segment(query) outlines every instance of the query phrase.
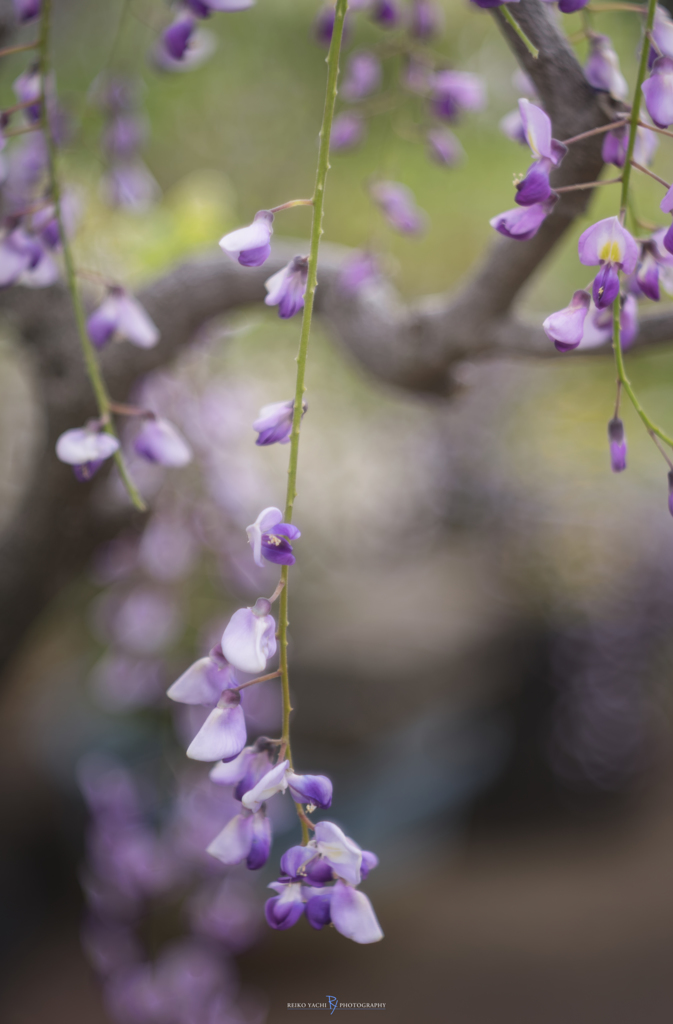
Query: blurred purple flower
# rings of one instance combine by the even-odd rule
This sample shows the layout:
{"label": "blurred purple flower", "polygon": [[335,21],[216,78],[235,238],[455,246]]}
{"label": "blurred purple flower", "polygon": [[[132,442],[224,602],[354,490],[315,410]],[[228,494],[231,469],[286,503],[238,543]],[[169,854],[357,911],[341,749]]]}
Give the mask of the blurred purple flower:
{"label": "blurred purple flower", "polygon": [[162,34],[162,44],[167,54],[174,60],[179,61],[183,59],[188,49],[191,38],[196,26],[195,16],[184,8],[167,29]]}
{"label": "blurred purple flower", "polygon": [[113,610],[109,618],[108,629],[115,643],[124,650],[130,653],[140,655],[154,655],[166,648],[175,638],[180,627],[180,613],[174,598],[164,591],[145,585],[139,585],[129,592]]}
{"label": "blurred purple flower", "polygon": [[377,55],[367,50],[359,50],[352,53],[348,58],[340,91],[342,98],[348,102],[355,102],[363,99],[375,92],[381,84],[382,72],[381,62]]}
{"label": "blurred purple flower", "polygon": [[449,70],[436,72],[431,82],[431,104],[433,112],[437,117],[448,120],[453,120],[463,111],[478,111],[484,107],[486,98],[483,80],[478,76],[469,72]]}
{"label": "blurred purple flower", "polygon": [[154,704],[162,694],[165,684],[165,667],[161,660],[154,658],[139,658],[111,651],[104,655],[94,667],[91,676],[91,683],[96,700],[105,710],[113,712],[125,712]]}
{"label": "blurred purple flower", "polygon": [[45,255],[39,240],[19,226],[4,235],[0,242],[0,288],[8,287],[20,281],[24,274],[37,267]]}
{"label": "blurred purple flower", "polygon": [[275,889],[280,895],[271,898],[266,902],[264,910],[267,923],[276,930],[286,930],[295,925],[304,912],[305,902],[313,893],[298,882],[271,882],[269,887]]}
{"label": "blurred purple flower", "polygon": [[358,113],[351,111],[343,111],[334,118],[330,140],[330,150],[336,152],[353,148],[363,140],[365,133],[365,121]]}
{"label": "blurred purple flower", "polygon": [[655,59],[650,77],[643,84],[642,89],[648,111],[654,123],[663,129],[673,124],[673,58],[666,56]]}
{"label": "blurred purple flower", "polygon": [[143,570],[155,579],[165,582],[172,582],[182,579],[190,573],[197,559],[199,547],[193,532],[185,521],[177,517],[155,513],[143,531],[138,552],[138,560]]}
{"label": "blurred purple flower", "polygon": [[401,21],[401,13],[396,0],[372,0],[368,5],[368,9],[371,19],[378,24],[385,28],[393,28]]}
{"label": "blurred purple flower", "polygon": [[367,251],[359,251],[354,254],[342,265],[338,279],[340,288],[350,294],[356,294],[363,286],[380,278],[381,273],[376,256],[372,253]]}
{"label": "blurred purple flower", "polygon": [[409,32],[412,37],[424,41],[428,40],[441,33],[444,24],[443,11],[433,0],[413,0],[410,15]]}
{"label": "blurred purple flower", "polygon": [[41,117],[41,104],[42,78],[38,65],[33,65],[21,74],[13,83],[13,89],[18,102],[24,104],[30,104],[25,108],[25,113],[29,121],[34,123],[39,121]]}
{"label": "blurred purple flower", "polygon": [[156,200],[160,191],[157,181],[141,159],[120,161],[106,171],[101,182],[102,189],[105,199],[112,207],[125,209],[135,213],[145,212]]}
{"label": "blurred purple flower", "polygon": [[16,17],[23,24],[40,17],[42,0],[13,0],[13,4]]}
{"label": "blurred purple flower", "polygon": [[673,516],[673,470],[668,471],[668,506],[670,514]]}
{"label": "blurred purple flower", "polygon": [[97,427],[71,428],[60,435],[56,444],[56,455],[59,460],[72,466],[78,479],[82,481],[90,479],[97,471],[106,459],[110,458],[119,449],[119,441],[111,435],[102,431]]}
{"label": "blurred purple flower", "polygon": [[391,226],[403,234],[417,234],[423,231],[426,222],[424,212],[418,208],[412,191],[402,184],[391,181],[379,181],[372,184],[370,191],[372,198],[382,211]]}
{"label": "blurred purple flower", "polygon": [[[601,154],[605,163],[611,163],[620,168],[624,166],[630,135],[630,129],[628,125],[606,133]],[[637,130],[633,158],[636,162],[647,166],[651,165],[658,146],[657,136],[652,132],[640,126]]]}
{"label": "blurred purple flower", "polygon": [[587,80],[596,90],[608,92],[613,99],[623,101],[628,97],[628,85],[620,70],[619,59],[612,46],[609,37],[596,33],[591,33],[589,37],[590,47],[590,54],[584,69]]}
{"label": "blurred purple flower", "polygon": [[131,295],[119,286],[110,289],[107,297],[88,319],[87,324],[88,334],[95,346],[99,349],[112,339],[127,340],[140,348],[152,348],[158,343],[160,335],[158,329],[141,304]]}
{"label": "blurred purple flower", "polygon": [[244,809],[240,814],[234,817],[215,838],[206,849],[208,853],[228,866],[233,866],[245,860],[249,870],[258,870],[267,862],[271,845],[271,824],[262,810],[253,813]]}
{"label": "blurred purple flower", "polygon": [[191,448],[185,439],[175,426],[167,420],[157,417],[145,419],[133,445],[137,453],[150,461],[169,467],[183,467],[192,461],[193,455]]}
{"label": "blurred purple flower", "polygon": [[437,162],[444,166],[454,166],[465,159],[465,151],[456,136],[447,128],[435,128],[429,130],[426,135],[430,156]]}

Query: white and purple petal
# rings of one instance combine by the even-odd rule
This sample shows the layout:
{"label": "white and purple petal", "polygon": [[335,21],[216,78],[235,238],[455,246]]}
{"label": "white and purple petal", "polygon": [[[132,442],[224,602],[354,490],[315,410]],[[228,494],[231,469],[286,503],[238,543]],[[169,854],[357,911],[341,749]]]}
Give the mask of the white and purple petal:
{"label": "white and purple petal", "polygon": [[234,866],[247,858],[252,845],[253,835],[253,816],[245,811],[230,820],[224,828],[209,845],[206,852],[219,860],[227,866]]}
{"label": "white and purple petal", "polygon": [[242,805],[250,811],[258,811],[266,801],[279,792],[284,792],[288,786],[287,777],[289,765],[289,761],[284,760],[267,772],[252,789],[247,791],[242,798]]}
{"label": "white and purple petal", "polygon": [[353,840],[346,836],[340,828],[332,822],[322,821],[316,824],[314,836],[316,847],[321,856],[334,871],[336,875],[353,885],[359,884],[361,876],[362,851]]}
{"label": "white and purple petal", "polygon": [[245,747],[247,735],[244,713],[240,703],[240,693],[236,691],[225,691],[218,706],[213,709],[187,749],[187,756],[194,760],[210,762],[235,758]]}
{"label": "white and purple petal", "polygon": [[259,599],[254,608],[243,608],[234,613],[223,633],[221,644],[224,655],[236,670],[257,675],[265,670],[268,659],[276,652],[275,622],[269,613],[270,603],[264,599]]}
{"label": "white and purple petal", "polygon": [[192,461],[193,453],[191,448],[185,439],[175,426],[166,419],[155,417],[144,421],[134,443],[135,451],[140,455],[150,461],[169,467],[177,468],[185,466]]}
{"label": "white and purple petal", "polygon": [[330,907],[331,921],[337,931],[351,940],[361,944],[367,944],[379,941],[383,938],[383,934],[370,901],[366,895],[342,881],[337,881],[334,887]]}

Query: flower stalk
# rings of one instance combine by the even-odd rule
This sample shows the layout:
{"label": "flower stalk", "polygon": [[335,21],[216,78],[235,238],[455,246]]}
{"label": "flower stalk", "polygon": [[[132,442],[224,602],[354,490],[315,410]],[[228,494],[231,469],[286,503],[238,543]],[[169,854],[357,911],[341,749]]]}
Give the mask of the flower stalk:
{"label": "flower stalk", "polygon": [[[284,521],[291,524],[296,493],[299,445],[308,350],[317,281],[317,270],[320,240],[323,233],[324,200],[327,175],[330,167],[329,160],[330,140],[336,102],[339,62],[347,4],[347,0],[337,0],[333,30],[327,60],[328,67],[325,103],[321,130],[317,170],[312,205],[313,211],[307,281],[298,355],[294,407],[290,444],[286,501]],[[289,595],[288,580],[288,566],[283,566],[281,579],[284,585],[280,595],[279,618],[279,637],[283,716],[282,729],[283,755],[292,767],[290,736],[290,716],[291,710],[287,648]],[[300,805],[296,805],[302,828],[302,844],[307,845],[309,838],[309,825]]]}
{"label": "flower stalk", "polygon": [[[60,183],[57,164],[58,160],[56,146],[49,121],[47,106],[46,84],[50,69],[51,22],[52,5],[51,0],[44,0],[42,8],[39,54],[41,89],[40,99],[43,128],[47,150],[50,188],[59,229],[64,261],[66,279],[72,302],[85,365],[105,432],[116,438],[116,433],[111,421],[112,404],[99,366],[95,351],[88,334],[85,314],[77,282],[77,273],[72,251],[63,221]],[[135,508],[140,511],[146,511],[146,506],[130,475],[120,448],[113,455],[121,479]]]}

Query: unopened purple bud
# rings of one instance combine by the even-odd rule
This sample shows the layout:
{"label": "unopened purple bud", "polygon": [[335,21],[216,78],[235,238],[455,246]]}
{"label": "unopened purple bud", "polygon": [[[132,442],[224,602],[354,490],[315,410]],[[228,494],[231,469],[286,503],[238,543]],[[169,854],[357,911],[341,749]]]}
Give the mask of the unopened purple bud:
{"label": "unopened purple bud", "polygon": [[353,53],[350,57],[346,66],[343,82],[341,86],[340,93],[343,99],[349,102],[355,102],[363,99],[372,94],[380,86],[382,75],[381,62],[375,54],[366,50],[361,50]]}
{"label": "unopened purple bud", "polygon": [[622,349],[625,350],[631,346],[638,332],[638,304],[636,298],[633,294],[629,294],[624,298],[620,314],[620,338]]}
{"label": "unopened purple bud", "polygon": [[268,860],[271,847],[272,837],[271,823],[262,810],[253,815],[252,823],[251,845],[246,860],[246,865],[249,870],[258,870],[264,866]]}
{"label": "unopened purple bud", "polygon": [[668,471],[668,487],[669,491],[668,498],[668,506],[670,514],[673,516],[673,470]]}
{"label": "unopened purple bud", "polygon": [[[253,423],[253,428],[259,435],[255,443],[259,446],[266,446],[276,443],[289,443],[292,427],[294,407],[294,399],[289,401],[271,404],[263,407],[260,411],[259,417]],[[303,402],[302,418],[307,410],[307,404]]]}
{"label": "unopened purple bud", "polygon": [[559,0],[558,7],[561,12],[565,14],[570,14],[582,9],[589,3],[589,0]]}
{"label": "unopened purple bud", "polygon": [[385,28],[393,28],[399,23],[401,16],[400,11],[395,0],[373,0],[369,7],[370,16],[373,21]]}
{"label": "unopened purple bud", "polygon": [[602,152],[602,158],[605,163],[610,163],[620,168],[624,166],[629,136],[626,128],[619,128],[606,133],[603,143]]}
{"label": "unopened purple bud", "polygon": [[328,4],[319,11],[314,22],[313,30],[316,41],[321,45],[325,47],[329,47],[333,32],[335,20],[335,6]]}
{"label": "unopened purple bud", "polygon": [[603,309],[610,306],[619,293],[620,289],[619,276],[618,272],[612,263],[606,263],[600,269],[594,280],[592,288],[593,299],[597,309]]}
{"label": "unopened purple bud", "polygon": [[657,126],[665,128],[673,124],[673,59],[663,55],[654,62],[650,77],[643,84],[642,89],[648,112]]}
{"label": "unopened purple bud", "polygon": [[490,220],[490,225],[497,231],[507,237],[519,240],[527,240],[535,236],[540,227],[553,208],[557,198],[553,193],[547,202],[535,204],[527,207],[517,207],[498,215]]}
{"label": "unopened purple bud", "polygon": [[589,293],[583,290],[578,290],[574,294],[568,307],[550,315],[543,323],[543,328],[548,337],[553,341],[557,351],[566,352],[578,347],[583,337],[585,322],[590,305],[590,298]]}
{"label": "unopened purple bud", "polygon": [[192,14],[185,12],[176,18],[174,22],[163,32],[162,41],[166,51],[173,60],[181,61],[186,54],[196,23]]}
{"label": "unopened purple bud", "polygon": [[343,111],[334,118],[330,140],[330,149],[335,152],[351,149],[358,145],[365,136],[365,120],[358,114],[351,111]]}
{"label": "unopened purple bud", "polygon": [[412,54],[408,56],[402,75],[401,81],[404,88],[413,93],[424,95],[430,91],[434,75],[433,71],[429,65]]}
{"label": "unopened purple bud", "polygon": [[125,112],[114,116],[104,132],[103,139],[103,148],[109,157],[120,159],[127,159],[133,157],[145,138],[145,126],[143,122],[136,114]]}
{"label": "unopened purple bud", "polygon": [[42,0],[13,0],[14,9],[17,19],[22,23],[26,23],[41,16],[41,4]]}
{"label": "unopened purple bud", "polygon": [[608,422],[608,433],[610,452],[611,467],[613,472],[617,473],[626,469],[626,461],[627,447],[625,437],[623,423],[619,417],[615,417]]}
{"label": "unopened purple bud", "polygon": [[185,439],[175,426],[167,420],[160,418],[154,418],[145,420],[135,440],[134,446],[137,453],[150,461],[169,467],[177,468],[185,466],[192,461],[193,455],[191,448]]}
{"label": "unopened purple bud", "polygon": [[447,128],[436,128],[428,131],[426,137],[430,156],[437,162],[445,166],[454,166],[462,161],[465,157],[465,153],[460,143],[454,134]]}
{"label": "unopened purple bud", "polygon": [[306,904],[306,915],[308,922],[314,929],[319,930],[330,924],[331,920],[330,908],[332,896],[332,891],[326,891],[310,897]]}
{"label": "unopened purple bud", "polygon": [[283,268],[265,282],[265,287],[268,293],[265,299],[265,304],[269,306],[277,306],[280,317],[286,319],[290,318],[303,308],[308,272],[308,258],[304,256],[296,256]]}
{"label": "unopened purple bud", "polygon": [[443,11],[431,0],[413,0],[409,26],[409,32],[412,37],[422,40],[427,40],[439,34],[443,27]]}
{"label": "unopened purple bud", "polygon": [[296,803],[313,805],[325,809],[331,806],[333,789],[331,781],[326,776],[298,775],[293,772],[288,772],[287,781],[293,798]]}
{"label": "unopened purple bud", "polygon": [[618,57],[613,48],[608,36],[593,33],[590,37],[590,54],[584,70],[587,80],[595,89],[608,92],[613,99],[624,101],[628,95],[628,85],[620,70]]}

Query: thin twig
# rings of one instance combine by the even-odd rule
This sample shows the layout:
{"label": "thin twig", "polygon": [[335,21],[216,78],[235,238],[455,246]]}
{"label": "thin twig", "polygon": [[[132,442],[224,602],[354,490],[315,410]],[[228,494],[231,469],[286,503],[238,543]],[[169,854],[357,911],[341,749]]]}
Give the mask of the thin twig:
{"label": "thin twig", "polygon": [[631,165],[638,170],[650,176],[668,190],[673,187],[663,179],[647,168],[633,160],[631,160]]}
{"label": "thin twig", "polygon": [[612,184],[621,183],[622,179],[621,176],[612,179],[600,180],[591,182],[559,187],[554,189],[555,192],[560,193],[575,191],[592,188],[597,186],[610,185]]}
{"label": "thin twig", "polygon": [[249,686],[262,682],[268,681],[277,678],[282,674],[280,669],[273,672],[256,678],[232,688],[237,691],[239,691]]}
{"label": "thin twig", "polygon": [[0,58],[22,52],[38,49],[40,45],[40,41],[35,41],[33,42],[0,49]]}
{"label": "thin twig", "polygon": [[563,141],[564,145],[569,145],[574,143],[596,135],[627,125],[630,118],[624,117],[608,124],[586,131]]}
{"label": "thin twig", "polygon": [[651,131],[673,138],[673,132],[645,122],[639,119],[638,125]]}

